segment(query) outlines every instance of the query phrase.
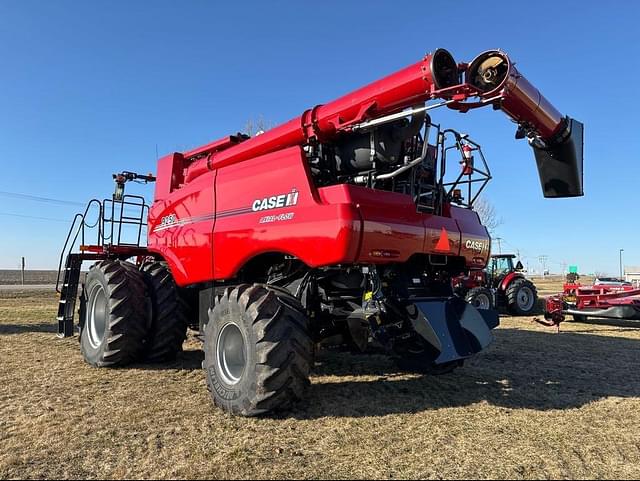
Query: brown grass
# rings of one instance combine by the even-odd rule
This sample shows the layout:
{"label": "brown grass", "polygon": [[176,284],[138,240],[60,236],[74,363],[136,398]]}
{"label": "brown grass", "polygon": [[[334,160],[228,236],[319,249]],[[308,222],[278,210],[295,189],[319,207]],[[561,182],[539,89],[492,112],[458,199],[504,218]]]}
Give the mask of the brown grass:
{"label": "brown grass", "polygon": [[0,293],[0,478],[173,478],[275,478],[279,477],[372,478],[637,478],[640,474],[640,329],[638,324],[566,323],[559,335],[524,318],[504,318],[495,345],[454,374],[437,378],[400,374],[385,356],[324,353],[319,359],[308,400],[286,416],[263,419],[234,418],[212,408],[204,383],[197,342],[191,339],[182,358],[169,366],[138,366],[121,370],[96,370],[83,363],[76,340],[59,340],[54,337],[55,297],[46,293]]}

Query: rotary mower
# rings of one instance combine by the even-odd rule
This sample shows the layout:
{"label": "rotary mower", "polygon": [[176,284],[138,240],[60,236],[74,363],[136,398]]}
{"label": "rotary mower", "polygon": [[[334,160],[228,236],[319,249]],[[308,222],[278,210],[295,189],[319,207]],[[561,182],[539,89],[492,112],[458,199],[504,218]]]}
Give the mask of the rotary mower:
{"label": "rotary mower", "polygon": [[571,315],[575,321],[584,322],[589,318],[598,318],[622,320],[640,320],[640,289],[630,285],[608,284],[602,284],[590,286],[583,286],[578,283],[566,283],[563,287],[563,293],[546,298],[545,318],[547,322],[556,326],[565,321],[567,315]]}

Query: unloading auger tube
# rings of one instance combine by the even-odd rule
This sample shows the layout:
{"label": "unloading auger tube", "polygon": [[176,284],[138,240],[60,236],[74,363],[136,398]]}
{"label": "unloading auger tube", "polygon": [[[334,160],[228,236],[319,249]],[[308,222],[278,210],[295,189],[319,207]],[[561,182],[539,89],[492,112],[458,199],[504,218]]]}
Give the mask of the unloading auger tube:
{"label": "unloading auger tube", "polygon": [[[184,154],[184,160],[192,162],[186,170],[184,181],[188,183],[207,171],[233,164],[289,147],[335,138],[339,133],[352,131],[376,119],[397,114],[409,109],[408,114],[444,105],[461,112],[489,105],[502,111],[518,125],[516,138],[527,138],[534,151],[544,197],[571,197],[583,195],[583,124],[559,112],[516,68],[508,56],[502,51],[492,50],[482,53],[470,63],[457,63],[447,50],[439,49],[412,65],[326,104],[307,109],[303,114],[256,137],[231,136]],[[444,102],[415,110],[415,106],[436,99]]]}

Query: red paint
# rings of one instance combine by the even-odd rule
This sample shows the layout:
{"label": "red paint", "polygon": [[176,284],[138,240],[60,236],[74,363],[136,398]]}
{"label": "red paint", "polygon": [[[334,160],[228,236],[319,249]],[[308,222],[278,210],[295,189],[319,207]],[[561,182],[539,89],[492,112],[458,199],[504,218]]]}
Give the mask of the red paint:
{"label": "red paint", "polygon": [[[489,239],[476,214],[468,210],[452,207],[450,211],[455,218],[418,213],[411,197],[406,195],[369,189],[346,184],[316,189],[309,180],[306,161],[300,148],[293,147],[205,174],[152,206],[149,218],[149,250],[157,253],[167,260],[179,285],[233,277],[246,262],[257,255],[269,252],[285,253],[296,257],[312,267],[342,264],[404,262],[417,253],[460,255],[460,238],[480,239],[488,245]],[[298,191],[298,203],[294,206],[256,212],[250,211],[254,200],[290,193],[293,188]],[[435,250],[443,231],[446,236],[447,252]],[[162,225],[162,218],[176,215],[177,225]],[[271,221],[270,216],[293,214],[292,219]],[[216,218],[209,216],[215,209]]]}

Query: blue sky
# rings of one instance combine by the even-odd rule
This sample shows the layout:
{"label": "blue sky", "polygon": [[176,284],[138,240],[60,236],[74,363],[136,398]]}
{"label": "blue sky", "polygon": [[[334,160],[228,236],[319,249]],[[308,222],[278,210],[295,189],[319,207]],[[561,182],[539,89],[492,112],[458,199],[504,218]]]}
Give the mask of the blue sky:
{"label": "blue sky", "polygon": [[[514,141],[514,125],[498,112],[487,109],[463,115],[436,110],[433,120],[468,132],[483,145],[495,178],[486,193],[504,221],[497,234],[504,239],[503,249],[520,250],[532,268],[539,268],[538,255],[548,255],[550,269],[558,271],[562,262],[579,265],[582,272],[618,272],[618,249],[625,248],[625,264],[640,265],[640,227],[634,209],[640,176],[638,118],[633,89],[640,74],[638,59],[640,2],[492,2],[483,12],[478,2],[428,2],[336,1],[308,2],[116,1],[106,2],[2,0],[0,8],[0,192],[20,193],[81,203],[93,197],[109,197],[112,191],[111,173],[122,170],[155,171],[156,145],[160,154],[190,148],[242,129],[247,119],[261,116],[278,123],[411,63],[438,46],[449,49],[458,61],[469,60],[486,49],[503,48],[517,63],[520,70],[563,112],[585,122],[585,198],[553,200],[542,197],[531,151],[524,141]],[[16,268],[23,254],[30,268],[54,268],[71,218],[80,205],[37,202],[0,193],[0,268]],[[38,217],[57,220],[33,219],[14,215]]]}

